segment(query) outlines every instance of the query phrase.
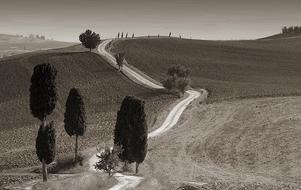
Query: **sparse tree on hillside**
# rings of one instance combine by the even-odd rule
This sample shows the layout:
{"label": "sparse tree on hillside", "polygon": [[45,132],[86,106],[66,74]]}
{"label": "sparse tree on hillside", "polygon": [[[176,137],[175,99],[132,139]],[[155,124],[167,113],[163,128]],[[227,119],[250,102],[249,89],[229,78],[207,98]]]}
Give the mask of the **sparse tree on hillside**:
{"label": "sparse tree on hillside", "polygon": [[136,173],[138,173],[139,164],[143,162],[145,158],[147,151],[147,132],[148,132],[146,119],[144,107],[144,101],[143,101],[131,96],[126,96],[123,101],[120,109],[117,115],[117,120],[114,132],[114,146],[121,146],[123,152],[119,156],[121,160],[125,162],[125,164],[129,163],[136,162]]}
{"label": "sparse tree on hillside", "polygon": [[135,36],[133,32],[132,37],[133,39]]}
{"label": "sparse tree on hillside", "polygon": [[55,133],[54,123],[52,122],[45,126],[42,124],[39,129],[37,138],[36,139],[36,153],[39,159],[42,163],[42,167],[43,181],[47,181],[47,165],[54,161],[55,155],[56,138]]}
{"label": "sparse tree on hillside", "polygon": [[99,170],[103,170],[109,174],[110,177],[112,174],[112,173],[118,165],[120,160],[118,155],[121,153],[122,149],[119,147],[116,146],[112,149],[106,146],[104,150],[98,150],[99,153],[96,155],[99,160],[95,165],[95,169]]}
{"label": "sparse tree on hillside", "polygon": [[125,58],[125,54],[123,53],[117,53],[116,55],[115,53],[115,58],[118,66],[119,68],[119,70],[120,72],[124,63]]}
{"label": "sparse tree on hillside", "polygon": [[189,70],[188,69],[181,66],[175,66],[170,68],[169,67],[167,74],[168,75],[166,80],[164,82],[163,80],[163,85],[167,90],[172,92],[173,91],[178,92],[181,94],[183,94],[190,83],[190,79],[188,78],[189,74]]}
{"label": "sparse tree on hillside", "polygon": [[119,40],[120,35],[119,31],[117,37]]}
{"label": "sparse tree on hillside", "polygon": [[126,34],[126,38],[128,38],[128,31]]}
{"label": "sparse tree on hillside", "polygon": [[289,31],[288,30],[286,26],[282,28],[282,33],[285,34]]}
{"label": "sparse tree on hillside", "polygon": [[169,34],[169,37],[171,37],[171,31]]}
{"label": "sparse tree on hillside", "polygon": [[84,46],[90,50],[91,53],[91,50],[96,48],[100,43],[101,42],[99,34],[95,34],[97,33],[90,31],[92,30],[87,30],[79,36],[79,39],[83,46]]}
{"label": "sparse tree on hillside", "polygon": [[54,66],[53,66],[49,64],[41,64],[34,67],[34,71],[32,77],[31,76],[30,97],[30,107],[32,115],[37,118],[45,124],[46,120],[46,117],[52,113],[55,107],[55,105],[57,101],[57,97],[56,80],[57,71]]}
{"label": "sparse tree on hillside", "polygon": [[83,136],[86,130],[86,118],[84,104],[83,99],[78,89],[74,88],[72,88],[69,93],[69,95],[66,104],[66,110],[64,116],[64,126],[66,131],[69,136],[71,136],[75,135],[75,161],[77,161],[78,156],[77,151],[78,153],[78,136]]}
{"label": "sparse tree on hillside", "polygon": [[123,38],[123,31],[121,34],[121,38]]}

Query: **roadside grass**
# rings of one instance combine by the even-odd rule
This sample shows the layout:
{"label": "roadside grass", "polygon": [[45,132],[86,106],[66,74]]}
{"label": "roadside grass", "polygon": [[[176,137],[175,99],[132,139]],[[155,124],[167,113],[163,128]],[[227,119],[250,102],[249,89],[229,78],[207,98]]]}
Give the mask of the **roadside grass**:
{"label": "roadside grass", "polygon": [[301,74],[301,39],[252,40],[248,41],[212,41],[194,40],[170,38],[157,39],[144,39],[124,40],[114,41],[110,50],[113,52],[125,51],[125,56],[128,63],[161,82],[165,79],[168,68],[174,65],[183,65],[190,69],[191,75],[192,87],[197,88],[206,88],[209,92],[209,102],[219,101],[227,99],[251,97],[280,96],[301,95]]}

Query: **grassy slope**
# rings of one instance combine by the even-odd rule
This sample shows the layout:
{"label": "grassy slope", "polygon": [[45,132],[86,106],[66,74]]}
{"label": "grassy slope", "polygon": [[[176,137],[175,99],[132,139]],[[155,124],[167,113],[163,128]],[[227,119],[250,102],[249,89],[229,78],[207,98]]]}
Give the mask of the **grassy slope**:
{"label": "grassy slope", "polygon": [[173,65],[180,64],[191,69],[192,87],[199,87],[208,89],[210,94],[209,100],[226,99],[236,97],[269,96],[279,96],[301,94],[301,76],[301,40],[299,39],[244,41],[209,41],[161,38],[163,39],[142,39],[118,41],[114,43],[115,47],[112,51],[124,51],[128,62],[158,80],[162,81],[168,68]]}
{"label": "grassy slope", "polygon": [[284,34],[280,33],[278,34],[277,34],[263,38],[259,39],[262,40],[269,40],[280,39],[295,38],[301,38],[301,33],[297,34],[299,33]]}
{"label": "grassy slope", "polygon": [[26,54],[16,56],[0,61],[0,79],[1,83],[0,88],[0,153],[0,170],[31,166],[39,164],[35,154],[34,145],[39,122],[31,116],[29,108],[29,93],[30,79],[32,72],[34,66],[40,63],[49,62],[57,68],[58,72],[57,82],[59,95],[59,100],[55,110],[51,117],[57,121],[58,151],[57,159],[63,156],[67,153],[73,152],[73,148],[74,140],[69,138],[65,133],[62,124],[65,102],[70,88],[75,87],[80,89],[84,97],[88,119],[88,127],[87,134],[80,141],[81,149],[95,146],[100,142],[107,141],[111,136],[116,117],[116,113],[124,96],[129,95],[134,95],[146,100],[146,109],[150,126],[154,121],[155,116],[164,105],[173,101],[172,96],[164,94],[162,91],[155,91],[144,88],[135,84],[119,73],[110,66],[97,54],[87,52],[78,46],[73,46],[71,48]]}
{"label": "grassy slope", "polygon": [[227,101],[209,104],[200,104],[192,106],[186,110],[178,126],[160,138],[151,141],[148,154],[145,161],[140,170],[147,179],[143,183],[139,189],[149,189],[150,185],[154,189],[175,189],[181,184],[190,182],[209,183],[201,189],[215,189],[219,190],[234,189],[260,189],[264,190],[273,189],[297,189],[301,183],[301,152],[300,148],[301,142],[300,135],[301,115],[299,107],[301,101],[301,97],[280,97],[276,98],[268,98]]}

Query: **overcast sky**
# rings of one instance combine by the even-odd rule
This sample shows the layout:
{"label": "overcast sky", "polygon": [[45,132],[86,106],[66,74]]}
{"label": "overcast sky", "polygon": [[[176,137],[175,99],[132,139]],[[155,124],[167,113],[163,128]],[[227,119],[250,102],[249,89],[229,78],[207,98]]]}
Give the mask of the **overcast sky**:
{"label": "overcast sky", "polygon": [[185,37],[189,38],[208,39],[253,39],[262,37],[279,32],[284,25],[301,25],[301,0],[0,0],[0,33],[19,34],[27,35],[31,33],[43,34],[47,37],[65,41],[78,41],[78,35],[87,28],[94,30],[104,38],[112,37],[116,36],[117,32],[122,31],[137,35],[157,34],[166,35],[170,32],[178,36],[180,32]]}

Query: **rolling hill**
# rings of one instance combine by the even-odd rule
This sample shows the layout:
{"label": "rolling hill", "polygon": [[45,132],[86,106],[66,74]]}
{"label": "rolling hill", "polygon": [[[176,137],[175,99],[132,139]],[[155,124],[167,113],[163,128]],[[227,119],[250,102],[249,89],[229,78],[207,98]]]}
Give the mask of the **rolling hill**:
{"label": "rolling hill", "polygon": [[286,39],[264,40],[240,41],[212,41],[194,40],[171,38],[153,38],[149,39],[119,40],[112,44],[112,52],[124,52],[128,63],[136,67],[159,81],[164,80],[168,67],[179,64],[185,66],[191,70],[192,87],[197,88],[206,88],[209,92],[209,101],[217,101],[225,99],[253,97],[299,95],[301,92],[300,85],[301,87],[301,39]]}
{"label": "rolling hill", "polygon": [[75,44],[77,43],[63,42],[52,40],[45,40],[34,38],[30,38],[16,35],[0,34],[0,58],[9,56],[19,54],[25,53],[33,51],[51,49],[56,48],[60,48],[70,46]]}
{"label": "rolling hill", "polygon": [[157,113],[166,105],[172,102],[176,97],[167,94],[161,90],[150,90],[134,83],[118,72],[107,63],[97,54],[88,52],[80,46],[72,46],[72,47],[54,50],[49,50],[41,52],[34,52],[10,57],[0,61],[1,82],[0,91],[0,112],[1,116],[0,123],[0,172],[20,170],[18,169],[38,165],[39,163],[35,153],[35,140],[38,128],[39,122],[31,116],[29,108],[29,90],[31,74],[34,66],[38,64],[47,62],[52,64],[58,69],[57,83],[59,96],[59,100],[53,114],[50,118],[56,121],[58,142],[57,159],[64,158],[73,152],[74,140],[66,135],[62,124],[66,101],[70,88],[74,87],[79,88],[83,95],[86,107],[88,128],[87,133],[80,141],[80,146],[81,150],[94,147],[103,142],[107,142],[111,137],[116,118],[116,113],[120,106],[122,99],[127,95],[133,95],[145,100],[148,122],[150,126],[155,121]]}

